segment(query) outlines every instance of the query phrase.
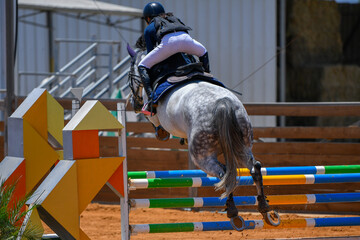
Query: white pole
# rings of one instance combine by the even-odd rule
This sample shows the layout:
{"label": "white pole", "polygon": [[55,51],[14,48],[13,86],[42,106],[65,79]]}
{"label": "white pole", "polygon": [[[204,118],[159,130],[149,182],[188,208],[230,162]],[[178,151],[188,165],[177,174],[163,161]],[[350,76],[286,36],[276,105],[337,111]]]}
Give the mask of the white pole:
{"label": "white pole", "polygon": [[130,210],[128,198],[128,185],[127,164],[126,141],[126,112],[125,103],[118,103],[117,106],[118,115],[118,119],[124,127],[121,131],[119,135],[119,142],[118,140],[119,146],[119,156],[124,156],[125,158],[122,165],[123,165],[123,172],[124,192],[124,196],[120,197],[121,217],[121,239],[124,240],[129,240],[130,238],[129,221],[129,212]]}
{"label": "white pole", "polygon": [[21,240],[23,235],[26,228],[31,215],[35,204],[33,203],[31,204],[30,204],[29,208],[27,209],[29,209],[24,218],[24,220],[21,227],[17,237],[16,240]]}

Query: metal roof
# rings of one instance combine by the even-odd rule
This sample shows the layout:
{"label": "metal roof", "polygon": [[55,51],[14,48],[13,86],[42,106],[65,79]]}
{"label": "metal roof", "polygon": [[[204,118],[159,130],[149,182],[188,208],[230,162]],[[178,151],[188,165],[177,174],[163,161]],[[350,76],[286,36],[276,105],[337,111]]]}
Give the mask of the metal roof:
{"label": "metal roof", "polygon": [[142,10],[137,8],[127,7],[120,5],[108,3],[103,2],[95,0],[41,0],[18,0],[19,8],[26,9],[38,10],[43,11],[52,11],[81,13],[96,14],[118,15],[122,16],[126,15],[129,16],[142,17]]}

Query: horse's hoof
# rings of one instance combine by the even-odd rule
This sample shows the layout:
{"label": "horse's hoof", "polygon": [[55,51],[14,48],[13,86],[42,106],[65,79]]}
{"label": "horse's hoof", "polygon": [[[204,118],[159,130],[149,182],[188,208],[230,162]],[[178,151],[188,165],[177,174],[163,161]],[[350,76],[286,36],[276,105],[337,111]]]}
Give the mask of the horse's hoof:
{"label": "horse's hoof", "polygon": [[281,222],[279,214],[275,211],[273,211],[269,212],[263,213],[263,217],[264,217],[266,223],[272,226],[279,226]]}
{"label": "horse's hoof", "polygon": [[235,216],[237,217],[232,217],[230,220],[230,222],[234,230],[239,231],[243,231],[245,228],[245,223],[244,219],[240,216]]}
{"label": "horse's hoof", "polygon": [[188,140],[184,138],[181,138],[180,140],[180,144],[182,145],[186,145],[184,144],[188,145]]}

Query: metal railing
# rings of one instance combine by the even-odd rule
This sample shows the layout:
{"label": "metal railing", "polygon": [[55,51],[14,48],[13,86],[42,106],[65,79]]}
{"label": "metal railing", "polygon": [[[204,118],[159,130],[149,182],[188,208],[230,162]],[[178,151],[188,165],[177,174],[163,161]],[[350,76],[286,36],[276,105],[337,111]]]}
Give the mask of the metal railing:
{"label": "metal railing", "polygon": [[[120,50],[120,42],[103,40],[83,40],[57,39],[55,42],[55,72],[49,73],[41,73],[19,72],[19,79],[24,75],[47,76],[38,86],[38,87],[47,89],[52,96],[62,98],[71,96],[71,89],[73,88],[84,87],[83,97],[97,98],[101,98],[105,97],[110,98],[113,91],[118,90],[122,92],[122,97],[126,95],[125,93],[128,88],[127,83],[123,83],[122,80],[127,77],[129,71],[130,55],[119,61],[116,58],[120,55],[120,51],[114,53],[114,45],[117,45]],[[86,48],[60,69],[59,66],[60,43],[73,43],[90,44]],[[104,46],[108,45],[108,50],[104,53]],[[101,44],[101,53],[99,48]]]}

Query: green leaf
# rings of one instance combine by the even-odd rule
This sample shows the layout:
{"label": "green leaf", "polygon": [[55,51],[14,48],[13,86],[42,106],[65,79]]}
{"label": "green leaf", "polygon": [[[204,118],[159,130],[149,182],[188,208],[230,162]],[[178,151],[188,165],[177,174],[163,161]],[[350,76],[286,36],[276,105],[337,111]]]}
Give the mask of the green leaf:
{"label": "green leaf", "polygon": [[[19,233],[23,219],[28,212],[33,210],[37,206],[35,205],[31,208],[24,210],[27,202],[33,194],[31,193],[26,194],[23,198],[19,199],[14,199],[12,198],[17,185],[19,179],[10,184],[6,185],[4,180],[0,182],[0,240],[9,240],[16,239]],[[21,238],[29,240],[41,239],[42,235],[41,227],[33,225],[30,220]]]}

